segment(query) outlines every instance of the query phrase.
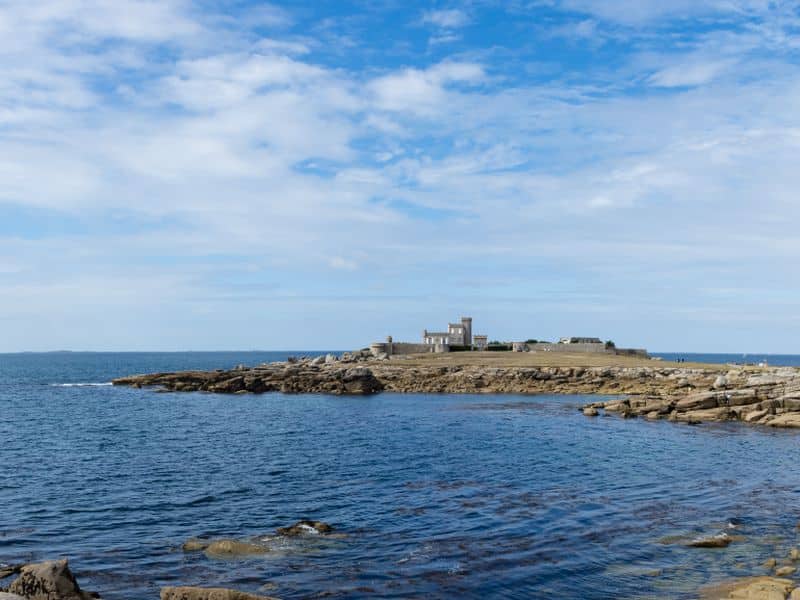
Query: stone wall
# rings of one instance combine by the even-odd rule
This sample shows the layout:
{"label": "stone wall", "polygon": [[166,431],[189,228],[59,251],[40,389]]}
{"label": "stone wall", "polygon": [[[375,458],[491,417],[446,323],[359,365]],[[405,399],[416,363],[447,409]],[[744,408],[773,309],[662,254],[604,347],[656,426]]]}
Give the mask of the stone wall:
{"label": "stone wall", "polygon": [[427,345],[416,343],[393,343],[393,354],[406,354],[429,353],[433,352],[438,346]]}
{"label": "stone wall", "polygon": [[370,352],[374,357],[380,354],[395,355],[400,355],[439,352],[447,352],[449,347],[440,345],[430,345],[415,343],[391,342],[393,343],[383,342],[370,344]]}

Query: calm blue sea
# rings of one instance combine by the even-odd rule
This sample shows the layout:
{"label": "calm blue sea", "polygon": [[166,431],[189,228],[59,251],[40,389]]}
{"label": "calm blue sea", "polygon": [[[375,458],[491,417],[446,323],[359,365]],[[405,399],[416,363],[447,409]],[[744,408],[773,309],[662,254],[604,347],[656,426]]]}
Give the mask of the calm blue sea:
{"label": "calm blue sea", "polygon": [[687,362],[710,363],[723,364],[756,365],[764,363],[770,366],[800,366],[800,355],[764,354],[724,354],[702,353],[661,353],[655,352],[650,355],[672,361],[682,359]]}
{"label": "calm blue sea", "polygon": [[[784,556],[800,541],[795,527],[800,517],[800,433],[729,425],[684,426],[669,423],[583,417],[576,409],[587,397],[416,395],[382,395],[366,398],[316,396],[172,394],[95,385],[129,373],[253,364],[286,356],[277,353],[98,354],[0,354],[0,562],[10,563],[68,556],[83,586],[110,600],[157,599],[159,586],[174,584],[224,586],[286,598],[597,598],[694,598],[699,586],[731,577],[764,573],[760,565],[768,556]],[[330,522],[344,537],[279,545],[271,554],[226,562],[180,551],[189,536],[262,537],[305,516]],[[731,522],[743,539],[722,550],[688,549],[675,540],[722,531]]]}

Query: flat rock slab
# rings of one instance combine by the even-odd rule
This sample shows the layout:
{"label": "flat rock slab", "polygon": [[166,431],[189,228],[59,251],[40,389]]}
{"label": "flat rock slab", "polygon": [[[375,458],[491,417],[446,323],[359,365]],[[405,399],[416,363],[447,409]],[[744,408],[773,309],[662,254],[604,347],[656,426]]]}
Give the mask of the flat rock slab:
{"label": "flat rock slab", "polygon": [[794,600],[800,598],[800,594],[796,594],[795,583],[788,579],[765,576],[741,579],[706,588],[701,591],[700,598],[704,600],[785,600],[789,599]]}

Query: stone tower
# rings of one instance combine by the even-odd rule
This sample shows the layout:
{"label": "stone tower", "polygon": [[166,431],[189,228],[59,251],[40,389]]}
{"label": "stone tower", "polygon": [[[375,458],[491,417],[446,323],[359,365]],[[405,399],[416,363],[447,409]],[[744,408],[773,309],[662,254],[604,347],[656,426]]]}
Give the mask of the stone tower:
{"label": "stone tower", "polygon": [[464,345],[468,347],[472,346],[472,317],[462,317],[461,322],[464,327]]}

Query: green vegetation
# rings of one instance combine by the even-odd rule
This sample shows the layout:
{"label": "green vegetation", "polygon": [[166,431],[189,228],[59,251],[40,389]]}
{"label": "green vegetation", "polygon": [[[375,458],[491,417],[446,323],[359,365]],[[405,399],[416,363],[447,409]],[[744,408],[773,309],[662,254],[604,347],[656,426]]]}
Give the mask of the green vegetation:
{"label": "green vegetation", "polygon": [[498,342],[493,342],[488,345],[487,350],[490,351],[502,352],[503,351],[511,351],[513,346],[506,344],[502,344]]}

